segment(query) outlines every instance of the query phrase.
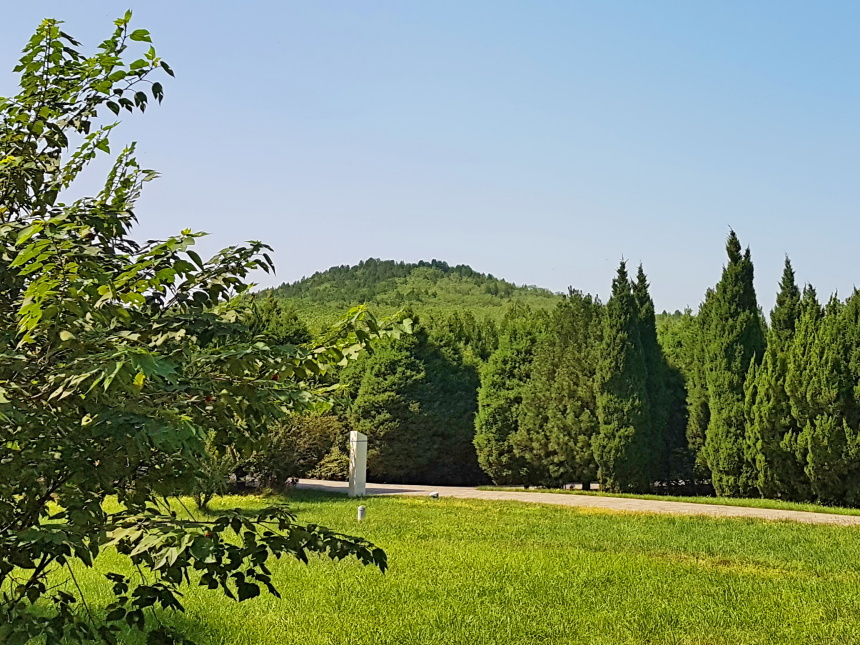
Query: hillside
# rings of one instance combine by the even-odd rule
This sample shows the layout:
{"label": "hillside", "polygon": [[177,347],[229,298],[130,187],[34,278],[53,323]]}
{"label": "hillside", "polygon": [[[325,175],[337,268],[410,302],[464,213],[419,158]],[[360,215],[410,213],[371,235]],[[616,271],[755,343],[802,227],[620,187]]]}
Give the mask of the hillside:
{"label": "hillside", "polygon": [[370,258],[354,266],[337,266],[289,284],[285,283],[271,290],[278,296],[290,301],[303,318],[313,326],[326,325],[334,321],[350,307],[359,304],[368,304],[376,315],[384,316],[410,305],[416,312],[437,311],[469,310],[476,315],[500,318],[511,303],[526,304],[534,308],[549,308],[557,303],[561,296],[546,289],[533,286],[519,286],[487,274],[477,272],[467,265],[450,266],[446,262],[435,260],[428,262],[408,263]]}

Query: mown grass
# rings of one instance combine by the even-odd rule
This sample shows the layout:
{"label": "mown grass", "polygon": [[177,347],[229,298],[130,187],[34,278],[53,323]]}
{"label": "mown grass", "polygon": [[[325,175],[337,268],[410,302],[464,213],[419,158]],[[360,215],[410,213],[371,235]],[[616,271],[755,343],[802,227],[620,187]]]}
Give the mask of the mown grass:
{"label": "mown grass", "polygon": [[695,496],[671,496],[647,494],[635,494],[613,493],[594,491],[570,490],[547,488],[532,488],[489,486],[481,486],[478,490],[551,493],[650,500],[694,503],[782,510],[797,511],[856,516],[860,515],[860,509],[847,507],[829,506],[812,503],[800,503],[777,500],[756,498],[738,498]]}
{"label": "mown grass", "polygon": [[[364,499],[368,518],[359,525],[355,518],[358,501],[311,491],[296,491],[289,499],[302,522],[317,522],[344,532],[363,535],[387,549],[391,570],[385,575],[351,561],[278,562],[273,571],[284,600],[264,596],[239,604],[197,587],[188,588],[184,600],[188,613],[162,619],[183,626],[201,644],[355,645],[434,644],[689,644],[860,643],[860,532],[857,528],[700,517],[629,514],[520,503],[476,500],[378,497]],[[77,572],[96,612],[110,600],[102,571],[124,567],[115,553],[105,553],[97,560],[95,569]],[[266,501],[251,497],[217,499],[214,508],[259,507]]]}

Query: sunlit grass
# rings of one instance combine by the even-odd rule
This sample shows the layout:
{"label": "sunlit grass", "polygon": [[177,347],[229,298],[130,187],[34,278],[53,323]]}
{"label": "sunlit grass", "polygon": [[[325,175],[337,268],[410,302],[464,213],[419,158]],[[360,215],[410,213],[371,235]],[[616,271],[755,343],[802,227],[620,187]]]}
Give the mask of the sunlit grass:
{"label": "sunlit grass", "polygon": [[[631,643],[747,644],[860,642],[860,533],[857,528],[700,517],[624,514],[567,507],[477,500],[375,497],[360,501],[367,506],[367,519],[359,525],[355,518],[358,501],[311,491],[296,491],[289,500],[303,522],[318,522],[336,530],[366,536],[387,550],[391,569],[386,575],[353,562],[312,561],[309,566],[283,559],[274,568],[276,583],[283,593],[283,601],[266,595],[240,604],[196,586],[185,590],[186,614],[162,618],[187,629],[200,644],[277,644],[326,645],[566,643],[588,645]],[[114,568],[132,573],[114,552],[100,556],[94,569],[77,573],[96,612],[110,600],[103,572]],[[268,502],[251,496],[216,499],[214,508],[261,507]]]}

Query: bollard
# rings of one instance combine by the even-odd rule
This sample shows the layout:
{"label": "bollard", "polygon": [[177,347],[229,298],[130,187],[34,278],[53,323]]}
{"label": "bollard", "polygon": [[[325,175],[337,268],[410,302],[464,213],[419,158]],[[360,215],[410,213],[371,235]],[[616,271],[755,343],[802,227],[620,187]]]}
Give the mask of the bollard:
{"label": "bollard", "polygon": [[360,497],[366,495],[366,471],[367,449],[367,436],[356,431],[350,431],[349,479],[349,488],[348,493],[349,497]]}
{"label": "bollard", "polygon": [[357,518],[360,523],[365,517],[366,515],[366,508],[364,505],[360,505],[358,508],[357,514]]}

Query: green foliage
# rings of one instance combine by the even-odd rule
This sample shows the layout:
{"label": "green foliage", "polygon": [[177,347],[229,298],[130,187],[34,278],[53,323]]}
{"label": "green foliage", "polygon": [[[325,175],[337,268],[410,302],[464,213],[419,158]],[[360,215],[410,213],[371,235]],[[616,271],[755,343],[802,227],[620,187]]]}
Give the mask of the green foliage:
{"label": "green foliage", "polygon": [[458,484],[478,483],[484,479],[479,469],[473,444],[474,418],[477,408],[476,394],[479,384],[476,367],[466,362],[454,343],[444,345],[439,337],[434,338],[419,324],[414,334],[394,340],[380,342],[373,352],[355,362],[344,375],[343,381],[352,399],[348,414],[352,427],[368,436],[368,477],[383,482]]}
{"label": "green foliage", "polygon": [[[607,323],[608,314],[598,300],[572,289],[544,324],[527,314],[517,326],[503,319],[501,344],[482,371],[475,442],[482,468],[498,483],[545,484],[553,487],[576,481],[586,486],[597,479],[599,459],[605,464],[604,486],[646,489],[657,481],[686,480],[691,476],[691,456],[685,440],[686,415],[684,382],[680,370],[668,364],[657,336],[656,316],[641,266],[636,284],[631,284],[622,265],[625,277],[612,286],[625,292],[612,301],[623,305],[615,313],[626,321],[620,332]],[[661,408],[653,424],[649,409],[652,392]],[[636,392],[637,386],[625,381],[638,371],[644,392]],[[607,422],[601,438],[600,397],[604,403]],[[602,358],[606,359],[602,385],[598,378]],[[622,374],[606,376],[610,367],[627,371]],[[628,413],[637,425],[622,427]],[[615,335],[606,342],[606,330]],[[683,321],[680,311],[673,321]]]}
{"label": "green foliage", "polygon": [[857,505],[860,499],[860,401],[856,360],[860,344],[859,323],[860,297],[856,291],[844,305],[832,298],[822,317],[813,302],[806,304],[797,327],[797,339],[790,361],[786,384],[795,420],[800,428],[796,443],[796,451],[815,497],[823,503]]}
{"label": "green foliage", "polygon": [[[685,351],[677,352],[677,361],[686,378],[688,423],[686,433],[688,444],[695,457],[695,475],[710,478],[710,472],[706,457],[705,448],[707,429],[710,423],[711,414],[707,374],[705,331],[708,327],[710,309],[702,304],[696,317],[691,316],[679,333],[676,340]],[[705,303],[711,301],[713,291],[709,289],[706,294]]]}
{"label": "green foliage", "polygon": [[[498,326],[493,318],[485,316],[481,319],[477,318],[472,312],[468,310],[464,312],[456,311],[447,315],[438,313],[428,315],[423,318],[432,337],[441,343],[452,345],[465,355],[470,356],[482,362],[486,361],[499,346],[499,333]],[[512,309],[517,309],[517,305],[512,305]]]}
{"label": "green foliage", "polygon": [[225,495],[228,491],[228,480],[236,471],[239,466],[241,459],[234,449],[229,446],[219,448],[214,442],[214,433],[210,433],[206,444],[205,453],[201,458],[191,489],[196,506],[200,509],[206,509],[213,498],[218,495]]}
{"label": "green foliage", "polygon": [[786,345],[793,339],[796,325],[801,313],[801,293],[796,283],[795,272],[787,255],[784,264],[784,268],[776,301],[776,305],[771,313],[770,322],[770,330],[776,334],[781,344]]}
{"label": "green foliage", "polygon": [[529,382],[523,391],[518,430],[512,439],[516,452],[527,459],[533,472],[540,475],[543,484],[562,485],[571,482],[580,482],[586,485],[597,479],[597,467],[591,442],[599,429],[595,398],[595,377],[603,331],[603,306],[590,296],[571,290],[563,302],[559,304],[550,319],[548,329],[536,349]]}
{"label": "green foliage", "polygon": [[327,457],[331,460],[332,452],[347,442],[348,430],[337,416],[331,415],[292,415],[270,425],[264,438],[258,443],[258,447],[252,456],[242,462],[242,468],[245,474],[256,479],[264,486],[271,489],[282,489],[293,479],[305,477],[319,467]]}
{"label": "green foliage", "polygon": [[331,449],[306,476],[313,479],[340,481],[347,481],[349,473],[349,453],[336,444]]}
{"label": "green foliage", "polygon": [[786,257],[783,275],[775,307],[771,314],[771,322],[764,359],[758,368],[753,362],[746,380],[746,415],[747,460],[754,465],[757,476],[757,488],[762,496],[801,500],[809,498],[809,489],[803,469],[796,456],[796,446],[800,429],[792,416],[789,398],[786,388],[790,349],[800,313],[800,294],[789,259]]}
{"label": "green foliage", "polygon": [[[289,293],[305,304],[327,302],[338,293],[363,290],[384,308],[402,300],[407,284],[414,297],[432,283],[437,295],[416,298],[423,311],[427,346],[447,349],[455,372],[465,366],[480,372],[474,442],[480,467],[497,483],[555,485],[594,478],[594,463],[605,464],[605,486],[620,489],[657,487],[692,492],[712,486],[720,495],[759,495],[830,503],[851,503],[860,423],[856,413],[860,384],[860,327],[854,319],[853,296],[844,304],[834,299],[828,309],[836,318],[822,327],[822,314],[811,287],[801,295],[787,257],[769,330],[757,305],[751,257],[732,231],[726,245],[728,260],[718,284],[707,292],[699,311],[656,314],[642,266],[622,296],[611,326],[609,313],[598,332],[590,326],[598,314],[587,314],[586,297],[574,291],[549,317],[537,316],[545,307],[525,308],[514,299],[510,315],[500,317],[460,288],[481,277],[463,266],[452,269],[440,263],[415,266],[373,261],[316,275]],[[364,382],[369,397],[351,411],[352,423],[393,429],[390,446],[398,445],[397,481],[428,477],[425,464],[410,471],[409,459],[424,459],[413,438],[432,434],[431,429],[415,430],[428,404],[417,393],[429,379],[419,349],[402,347],[380,354],[377,374],[364,378],[368,360],[344,373],[346,389],[355,393]],[[445,311],[454,302],[466,303],[463,311]],[[602,408],[605,419],[602,432],[597,432]],[[391,301],[386,294],[402,291]],[[515,312],[527,312],[520,321]]]}
{"label": "green foliage", "polygon": [[765,348],[764,325],[758,308],[753,283],[753,266],[749,249],[742,253],[741,245],[733,230],[727,242],[728,263],[716,288],[708,293],[701,310],[704,375],[710,415],[705,436],[703,456],[711,472],[714,487],[718,495],[747,495],[755,488],[757,476],[753,467],[746,458],[746,445],[744,408],[745,404],[744,383],[752,362],[761,362]]}
{"label": "green foliage", "polygon": [[669,365],[658,338],[655,310],[646,276],[640,263],[633,289],[638,312],[638,326],[646,372],[646,387],[649,403],[649,412],[653,441],[658,450],[659,468],[657,478],[665,482],[688,479],[691,473],[690,456],[684,431],[687,419],[684,409],[685,390],[681,373]]}
{"label": "green foliage", "polygon": [[526,459],[515,453],[513,440],[519,431],[520,407],[523,401],[524,389],[530,380],[536,344],[541,334],[542,316],[536,317],[529,307],[511,307],[503,322],[503,332],[498,348],[481,368],[478,395],[478,412],[475,419],[475,432],[474,443],[480,468],[498,485],[517,483],[536,483],[541,478],[533,473]]}
{"label": "green foliage", "polygon": [[[814,288],[808,286],[804,289],[801,305],[801,312],[796,327],[794,339],[789,349],[788,364],[786,378],[786,390],[789,396],[792,415],[800,428],[804,427],[817,415],[812,406],[818,397],[816,392],[810,388],[813,374],[812,370],[808,369],[816,352],[820,349],[818,338],[824,312],[819,302]],[[801,460],[806,460],[798,455]]]}
{"label": "green foliage", "polygon": [[[48,643],[91,640],[115,643],[120,624],[149,632],[149,642],[182,642],[181,635],[158,626],[153,608],[182,610],[180,588],[193,571],[202,574],[201,583],[242,601],[272,587],[267,561],[285,554],[306,561],[309,552],[340,558],[350,555],[384,570],[385,554],[367,542],[296,523],[288,511],[277,506],[251,518],[235,512],[209,522],[182,521],[164,505],[164,497],[189,488],[205,462],[207,439],[215,450],[250,450],[270,419],[328,404],[336,371],[371,338],[387,333],[359,309],[316,346],[274,345],[244,322],[248,316],[232,300],[246,292],[248,272],[273,269],[265,245],[258,242],[227,248],[206,262],[191,248],[200,234],[187,231],[163,241],[136,242],[130,235],[137,196],[155,172],[139,168],[132,144],[117,155],[98,195],[63,201],[83,169],[100,154],[110,154],[109,136],[116,124],[102,119],[105,112],[145,110],[151,97],[160,101],[164,92],[154,73],[173,73],[150,45],[139,59],[127,63],[131,43],[151,40],[145,30],[130,31],[128,12],[93,55],[85,57],[57,21],[45,20],[25,48],[19,65],[20,93],[0,100],[0,513],[0,642],[17,644],[39,635]],[[109,544],[148,574],[145,578],[109,573],[115,598],[103,620],[75,607],[85,599],[68,589],[48,585],[48,576],[69,573],[74,562],[87,566]],[[102,504],[108,495],[118,496],[122,509],[108,514]]]}
{"label": "green foliage", "polygon": [[702,472],[697,474],[695,464],[695,451],[690,444],[687,432],[689,421],[689,388],[693,381],[692,371],[693,367],[692,351],[697,345],[697,322],[689,309],[670,318],[664,317],[658,321],[657,332],[660,349],[663,355],[663,374],[665,394],[665,407],[666,422],[663,430],[664,460],[664,477],[667,481],[688,482],[703,478]]}
{"label": "green foliage", "polygon": [[294,308],[289,303],[274,297],[270,294],[253,298],[247,310],[248,323],[254,333],[263,336],[267,342],[276,345],[302,345],[310,342],[313,336],[305,322],[300,319]]}
{"label": "green foliage", "polygon": [[650,415],[647,381],[647,373],[640,331],[639,310],[626,269],[626,263],[622,261],[612,285],[612,294],[606,306],[603,337],[596,375],[597,407],[600,429],[594,440],[594,455],[599,469],[598,476],[603,490],[641,492],[647,491],[659,475],[659,456],[661,444],[656,439]]}
{"label": "green foliage", "polygon": [[561,297],[548,290],[530,286],[517,286],[489,275],[477,272],[465,265],[452,266],[437,260],[409,263],[379,260],[371,258],[356,265],[333,267],[291,284],[285,284],[273,290],[276,297],[286,299],[314,328],[325,328],[337,320],[342,309],[360,304],[367,304],[380,315],[392,315],[404,307],[410,307],[429,323],[428,314],[471,314],[478,320],[490,317],[499,321],[512,303],[530,306],[533,310],[548,309],[556,305]]}

